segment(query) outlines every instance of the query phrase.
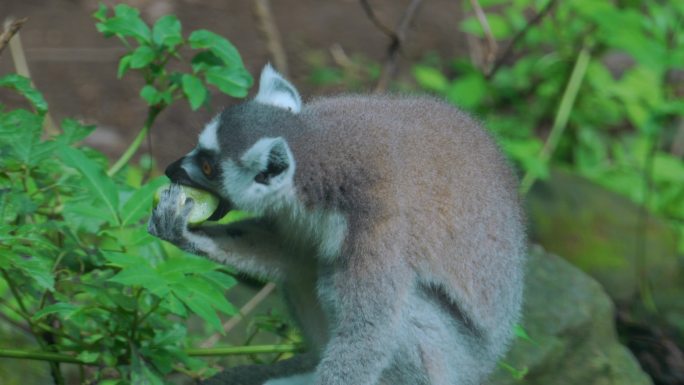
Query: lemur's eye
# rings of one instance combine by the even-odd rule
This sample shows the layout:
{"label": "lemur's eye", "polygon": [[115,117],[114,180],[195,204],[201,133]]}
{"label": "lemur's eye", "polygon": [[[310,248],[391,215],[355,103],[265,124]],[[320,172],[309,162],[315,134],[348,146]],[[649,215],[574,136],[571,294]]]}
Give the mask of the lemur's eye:
{"label": "lemur's eye", "polygon": [[208,177],[211,176],[213,169],[211,165],[208,160],[203,160],[202,165],[202,171],[204,174],[204,175]]}

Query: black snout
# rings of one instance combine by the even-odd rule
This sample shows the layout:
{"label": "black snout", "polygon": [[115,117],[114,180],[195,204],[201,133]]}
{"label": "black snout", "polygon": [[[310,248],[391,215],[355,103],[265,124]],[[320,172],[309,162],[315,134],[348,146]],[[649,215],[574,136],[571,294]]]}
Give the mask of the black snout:
{"label": "black snout", "polygon": [[186,170],[182,167],[183,163],[186,158],[183,157],[170,164],[165,171],[166,176],[170,179],[172,183],[175,183],[197,188],[205,189],[205,187],[192,180]]}
{"label": "black snout", "polygon": [[[186,157],[183,157],[172,163],[166,168],[165,173],[167,177],[172,181],[170,182],[196,188],[214,193],[212,189],[205,186],[192,180],[186,169],[183,166],[184,161],[186,161]],[[219,204],[216,210],[208,219],[210,221],[217,221],[227,214],[232,209],[232,205],[227,199],[220,199]],[[187,161],[193,160],[191,159]]]}

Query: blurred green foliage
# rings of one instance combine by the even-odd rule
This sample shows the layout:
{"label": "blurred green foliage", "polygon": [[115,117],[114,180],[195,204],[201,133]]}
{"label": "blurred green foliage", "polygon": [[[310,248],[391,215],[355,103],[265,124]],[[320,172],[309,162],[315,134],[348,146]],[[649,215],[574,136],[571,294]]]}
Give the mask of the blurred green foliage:
{"label": "blurred green foliage", "polygon": [[[446,64],[432,56],[413,68],[414,77],[420,86],[481,117],[497,138],[506,152],[524,172],[544,177],[552,165],[571,169],[612,190],[625,195],[670,221],[680,232],[680,251],[684,252],[684,164],[679,153],[675,153],[675,137],[681,134],[684,112],[684,84],[673,81],[684,69],[684,2],[650,0],[640,1],[578,0],[548,1],[530,0],[479,0],[485,10],[492,33],[502,47],[514,40],[515,46],[500,63],[478,66],[462,57]],[[547,163],[539,154],[556,116],[576,58],[582,49],[589,50],[591,57],[565,130],[556,149]],[[480,22],[474,16],[462,21],[461,30],[481,38],[485,36]],[[530,23],[530,16],[542,12],[548,6],[553,7],[535,24]]]}

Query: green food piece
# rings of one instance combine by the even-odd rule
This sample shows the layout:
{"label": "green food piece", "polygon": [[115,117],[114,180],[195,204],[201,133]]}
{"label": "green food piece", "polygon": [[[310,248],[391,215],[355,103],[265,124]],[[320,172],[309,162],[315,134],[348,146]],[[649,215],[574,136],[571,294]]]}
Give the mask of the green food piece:
{"label": "green food piece", "polygon": [[218,224],[228,224],[233,222],[237,222],[243,220],[253,218],[254,216],[252,213],[244,211],[236,210],[231,210],[222,218],[217,221]]}
{"label": "green food piece", "polygon": [[[194,205],[188,219],[188,223],[191,225],[197,225],[202,223],[208,219],[214,212],[217,208],[220,200],[214,195],[206,191],[183,185],[180,185],[183,195],[179,201],[182,206],[185,202],[186,198],[190,198],[194,201]],[[160,201],[162,192],[170,187],[170,185],[163,185],[156,192],[153,201],[155,208]]]}

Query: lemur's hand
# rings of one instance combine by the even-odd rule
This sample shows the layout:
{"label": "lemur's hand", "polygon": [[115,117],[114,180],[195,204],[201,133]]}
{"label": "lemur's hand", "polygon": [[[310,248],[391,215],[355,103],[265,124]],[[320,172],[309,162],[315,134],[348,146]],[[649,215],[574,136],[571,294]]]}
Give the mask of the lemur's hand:
{"label": "lemur's hand", "polygon": [[190,198],[186,198],[179,184],[174,184],[161,193],[161,198],[158,204],[154,209],[148,225],[148,229],[149,233],[162,239],[170,242],[182,248],[187,240],[188,224],[188,218],[195,202]]}

